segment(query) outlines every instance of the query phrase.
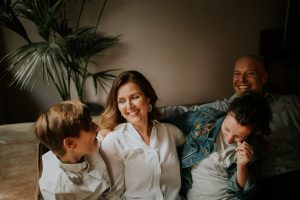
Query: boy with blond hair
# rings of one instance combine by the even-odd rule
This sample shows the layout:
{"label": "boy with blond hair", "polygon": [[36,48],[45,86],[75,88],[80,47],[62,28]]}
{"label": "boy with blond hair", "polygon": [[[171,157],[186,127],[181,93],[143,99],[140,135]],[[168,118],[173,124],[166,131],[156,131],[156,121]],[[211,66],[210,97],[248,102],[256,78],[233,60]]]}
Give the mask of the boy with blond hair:
{"label": "boy with blond hair", "polygon": [[88,107],[79,101],[75,100],[71,101],[65,101],[54,105],[40,115],[35,124],[35,133],[39,141],[51,150],[42,156],[43,170],[39,182],[40,192],[45,200],[60,199],[77,199],[94,200],[102,198],[102,194],[110,188],[110,182],[106,166],[99,151],[100,143],[97,139],[98,127],[92,120]]}

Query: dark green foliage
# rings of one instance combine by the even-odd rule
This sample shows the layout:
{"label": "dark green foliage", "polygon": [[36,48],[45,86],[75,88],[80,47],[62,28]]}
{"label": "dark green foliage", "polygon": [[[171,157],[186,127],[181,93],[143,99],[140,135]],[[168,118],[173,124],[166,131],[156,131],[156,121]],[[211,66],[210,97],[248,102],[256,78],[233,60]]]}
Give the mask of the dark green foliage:
{"label": "dark green foliage", "polygon": [[[85,82],[87,78],[93,78],[96,91],[98,84],[105,89],[105,85],[109,84],[109,81],[113,79],[115,70],[109,70],[91,73],[88,66],[93,56],[100,55],[105,50],[117,44],[119,40],[119,36],[105,36],[97,32],[96,30],[106,2],[105,0],[99,14],[97,25],[88,27],[79,27],[79,22],[81,18],[86,0],[82,0],[80,11],[78,14],[77,21],[75,28],[71,27],[67,19],[66,9],[68,4],[77,2],[70,2],[66,0],[1,0],[0,11],[0,24],[20,35],[28,43],[2,57],[0,64],[7,67],[2,76],[14,70],[14,78],[11,80],[10,85],[15,84],[22,89],[30,84],[33,88],[38,71],[43,74],[44,83],[53,83],[58,91],[62,99],[66,100],[71,98],[70,93],[71,81],[75,85],[79,99],[84,100],[84,94]],[[35,42],[31,40],[23,24],[24,20],[28,20],[36,26],[38,33],[41,37],[42,41]]]}

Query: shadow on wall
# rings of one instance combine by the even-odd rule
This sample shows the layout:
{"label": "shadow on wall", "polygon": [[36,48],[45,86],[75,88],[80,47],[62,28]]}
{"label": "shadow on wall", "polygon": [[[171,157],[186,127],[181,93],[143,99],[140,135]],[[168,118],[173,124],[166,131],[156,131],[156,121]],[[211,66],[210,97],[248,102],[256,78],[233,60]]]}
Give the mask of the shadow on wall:
{"label": "shadow on wall", "polygon": [[[3,124],[14,123],[35,121],[37,117],[40,112],[40,109],[38,105],[30,95],[28,91],[24,90],[21,91],[13,86],[8,88],[8,83],[12,76],[13,75],[9,74],[0,80],[0,125]],[[0,50],[0,58],[2,58],[6,49],[4,45],[2,40],[0,40],[1,47]],[[0,74],[4,70],[4,66],[0,66]],[[2,34],[0,29],[0,38],[3,38]]]}
{"label": "shadow on wall", "polygon": [[10,80],[12,75],[9,75],[4,79],[0,81],[0,97],[1,95],[0,102],[0,124],[16,123],[23,122],[28,122],[35,121],[37,117],[40,112],[40,108],[38,108],[37,104],[28,93],[30,93],[28,91],[24,90],[22,90],[22,91],[17,88],[13,87],[8,87],[7,84],[8,80]]}

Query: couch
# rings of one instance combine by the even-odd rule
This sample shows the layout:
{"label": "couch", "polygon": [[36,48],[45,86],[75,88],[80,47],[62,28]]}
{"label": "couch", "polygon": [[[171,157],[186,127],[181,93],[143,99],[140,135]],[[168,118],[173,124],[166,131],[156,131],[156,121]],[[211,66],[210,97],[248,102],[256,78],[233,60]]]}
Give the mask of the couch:
{"label": "couch", "polygon": [[36,199],[37,189],[37,182],[38,169],[37,165],[38,157],[38,145],[37,141],[33,132],[33,123],[19,123],[17,124],[1,125],[0,128],[0,197],[1,200],[11,200],[15,199],[22,200],[29,200]]}
{"label": "couch", "polygon": [[[0,199],[3,200],[13,200],[11,199],[25,200],[39,199],[38,180],[41,168],[39,160],[39,156],[46,151],[41,145],[39,145],[35,137],[33,129],[34,123],[30,122],[31,123],[20,123],[16,124],[0,125]],[[267,198],[278,199],[293,199],[292,196],[295,195],[299,196],[299,192],[297,188],[298,182],[300,179],[300,171],[299,169],[291,173],[272,177],[262,180],[262,187],[255,199],[263,199]],[[197,107],[189,106],[169,106],[162,109],[164,117],[174,116],[174,115],[191,110],[197,109]],[[300,129],[299,117],[293,121],[295,121],[294,125]],[[97,123],[99,117],[94,115],[93,120]],[[298,130],[296,138],[300,137]],[[298,106],[299,104],[299,98],[297,98]],[[296,108],[300,111],[300,106]],[[297,116],[300,116],[297,110]],[[290,126],[293,124],[287,124]]]}

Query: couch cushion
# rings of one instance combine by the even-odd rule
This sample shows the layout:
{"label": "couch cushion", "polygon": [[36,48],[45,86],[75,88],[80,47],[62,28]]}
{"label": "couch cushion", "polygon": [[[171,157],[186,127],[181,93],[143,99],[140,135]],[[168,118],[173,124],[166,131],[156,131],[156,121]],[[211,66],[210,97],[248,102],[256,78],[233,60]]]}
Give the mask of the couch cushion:
{"label": "couch cushion", "polygon": [[35,142],[36,140],[34,133],[34,123],[16,123],[18,124],[14,124],[2,125],[0,127],[0,144],[15,144],[22,143]]}
{"label": "couch cushion", "polygon": [[37,182],[37,143],[33,131],[33,123],[22,123],[18,124],[2,125],[0,127],[0,181],[0,189],[1,187],[0,195],[0,199],[7,200],[15,199],[30,200],[35,199]]}

